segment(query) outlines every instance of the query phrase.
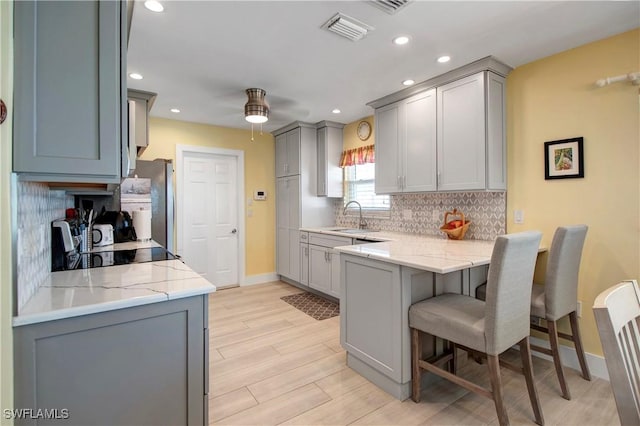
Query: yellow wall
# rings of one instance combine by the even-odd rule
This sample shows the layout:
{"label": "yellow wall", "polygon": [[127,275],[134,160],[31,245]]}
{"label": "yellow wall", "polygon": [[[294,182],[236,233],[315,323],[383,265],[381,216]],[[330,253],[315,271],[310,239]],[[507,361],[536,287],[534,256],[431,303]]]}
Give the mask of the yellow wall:
{"label": "yellow wall", "polygon": [[[11,234],[10,202],[11,198],[10,189],[12,130],[11,126],[12,116],[9,108],[7,119],[0,127],[0,236],[0,294],[0,424],[5,425],[13,424],[12,420],[6,419],[1,414],[3,409],[13,408],[13,393],[12,330],[11,324],[12,312],[12,271],[11,238],[7,237]],[[12,74],[13,64],[12,25],[12,2],[1,1],[0,6],[0,97],[8,106],[12,105]]]}
{"label": "yellow wall", "polygon": [[[355,121],[346,125],[343,130],[343,149],[347,150],[369,145],[375,144],[375,135],[374,116],[369,116]],[[357,133],[357,126],[360,121],[366,121],[370,124],[372,131],[370,137],[365,141],[359,140]]]}
{"label": "yellow wall", "polygon": [[[581,326],[586,352],[603,354],[591,308],[595,297],[603,290],[624,279],[640,277],[640,211],[639,148],[640,142],[639,87],[628,82],[618,83],[602,88],[594,87],[597,79],[640,71],[640,30],[636,30],[586,45],[518,67],[507,77],[508,137],[508,167],[507,232],[515,232],[526,229],[538,229],[544,232],[544,244],[549,245],[556,227],[565,224],[586,223],[589,227],[582,260],[578,296],[583,303]],[[544,180],[543,142],[584,136],[585,175],[583,179]],[[524,209],[525,221],[523,225],[513,224],[513,209]]]}
{"label": "yellow wall", "polygon": [[[176,159],[176,144],[239,150],[244,151],[245,188],[245,219],[246,229],[245,238],[246,256],[245,260],[246,276],[273,273],[275,269],[275,149],[273,135],[265,132],[261,137],[258,132],[254,132],[255,141],[251,142],[251,133],[249,127],[245,130],[235,129],[188,122],[158,118],[150,118],[150,126],[149,146],[140,158],[147,161],[159,158]],[[249,207],[246,203],[256,189],[266,189],[268,197],[266,201],[255,202]],[[248,209],[253,211],[252,217],[247,217]]]}

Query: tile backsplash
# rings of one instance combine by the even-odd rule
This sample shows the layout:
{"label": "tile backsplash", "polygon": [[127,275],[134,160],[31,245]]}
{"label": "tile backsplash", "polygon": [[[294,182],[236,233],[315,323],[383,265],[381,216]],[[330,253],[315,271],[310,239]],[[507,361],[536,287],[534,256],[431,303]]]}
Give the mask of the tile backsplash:
{"label": "tile backsplash", "polygon": [[51,222],[56,219],[65,217],[65,208],[74,206],[74,199],[63,191],[52,191],[46,184],[26,182],[17,182],[17,285],[17,294],[18,310],[19,312],[29,299],[46,280],[51,270]]}
{"label": "tile backsplash", "polygon": [[[444,193],[400,194],[391,196],[390,216],[384,217],[369,217],[364,215],[369,228],[393,232],[401,232],[425,235],[446,237],[439,229],[443,224],[445,212],[456,208],[465,214],[465,219],[472,222],[466,234],[464,239],[494,240],[497,236],[505,233],[506,225],[506,192],[452,192]],[[357,209],[348,211],[346,217],[343,213],[343,199],[338,199],[334,204],[337,226],[358,227],[358,214]],[[434,217],[433,211],[437,211],[437,221]]]}

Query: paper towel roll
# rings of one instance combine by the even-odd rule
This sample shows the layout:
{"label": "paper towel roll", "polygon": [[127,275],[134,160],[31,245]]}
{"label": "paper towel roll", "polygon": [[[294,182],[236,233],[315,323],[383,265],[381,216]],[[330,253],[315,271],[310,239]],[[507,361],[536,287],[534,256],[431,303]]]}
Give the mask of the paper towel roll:
{"label": "paper towel roll", "polygon": [[148,241],[152,239],[151,232],[151,210],[133,210],[133,226],[135,230],[138,241]]}

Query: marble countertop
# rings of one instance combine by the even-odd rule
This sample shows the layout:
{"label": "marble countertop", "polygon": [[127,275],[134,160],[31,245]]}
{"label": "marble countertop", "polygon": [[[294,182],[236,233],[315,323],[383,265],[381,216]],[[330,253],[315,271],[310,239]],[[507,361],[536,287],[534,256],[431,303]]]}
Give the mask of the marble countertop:
{"label": "marble countertop", "polygon": [[[314,228],[300,228],[300,231],[310,232],[345,237],[371,241],[374,242],[390,241],[397,240],[404,238],[409,238],[416,237],[409,234],[404,234],[393,232],[369,230],[357,230],[357,232],[343,232],[346,230],[351,230],[354,228],[341,227]],[[423,236],[418,238],[424,238]]]}
{"label": "marble countertop", "polygon": [[147,241],[133,241],[122,243],[115,243],[110,245],[97,247],[93,247],[90,251],[91,253],[112,251],[140,249],[145,248],[162,247],[160,244],[153,240],[149,240]]}
{"label": "marble countertop", "polygon": [[[427,236],[394,232],[365,230],[354,233],[343,231],[350,228],[328,227],[326,228],[300,228],[301,231],[312,232],[368,240],[372,240],[372,243],[337,247],[335,249],[339,252],[378,260],[443,274],[482,265],[489,264],[495,241],[473,240],[451,240],[444,237]],[[546,251],[545,247],[540,247],[539,252]]]}
{"label": "marble countertop", "polygon": [[476,266],[489,264],[495,242],[474,240],[463,241],[423,237],[419,238],[401,239],[390,241],[338,247],[334,248],[339,252],[369,258],[443,274]]}
{"label": "marble countertop", "polygon": [[[33,296],[13,319],[13,327],[131,307],[210,293],[216,291],[216,287],[178,259],[161,261],[138,263],[97,268],[52,272]],[[109,246],[113,250],[125,250],[150,247],[133,246],[137,242],[114,244],[120,248]]]}

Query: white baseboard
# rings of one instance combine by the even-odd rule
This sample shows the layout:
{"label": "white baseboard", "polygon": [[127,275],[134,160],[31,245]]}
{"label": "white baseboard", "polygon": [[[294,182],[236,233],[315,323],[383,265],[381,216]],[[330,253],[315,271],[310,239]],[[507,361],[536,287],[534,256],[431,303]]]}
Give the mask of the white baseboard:
{"label": "white baseboard", "polygon": [[271,282],[277,281],[281,278],[277,273],[273,272],[271,273],[261,274],[249,276],[245,276],[244,281],[239,286],[247,286],[266,283]]}
{"label": "white baseboard", "polygon": [[[609,381],[609,376],[604,357],[586,352],[585,354],[587,362],[591,375]],[[576,370],[581,371],[575,348],[562,345],[559,345],[560,349],[560,354],[563,365]],[[531,344],[549,348],[549,341],[534,337],[530,337]],[[551,357],[547,355],[532,351],[532,355],[547,360],[552,361]]]}

